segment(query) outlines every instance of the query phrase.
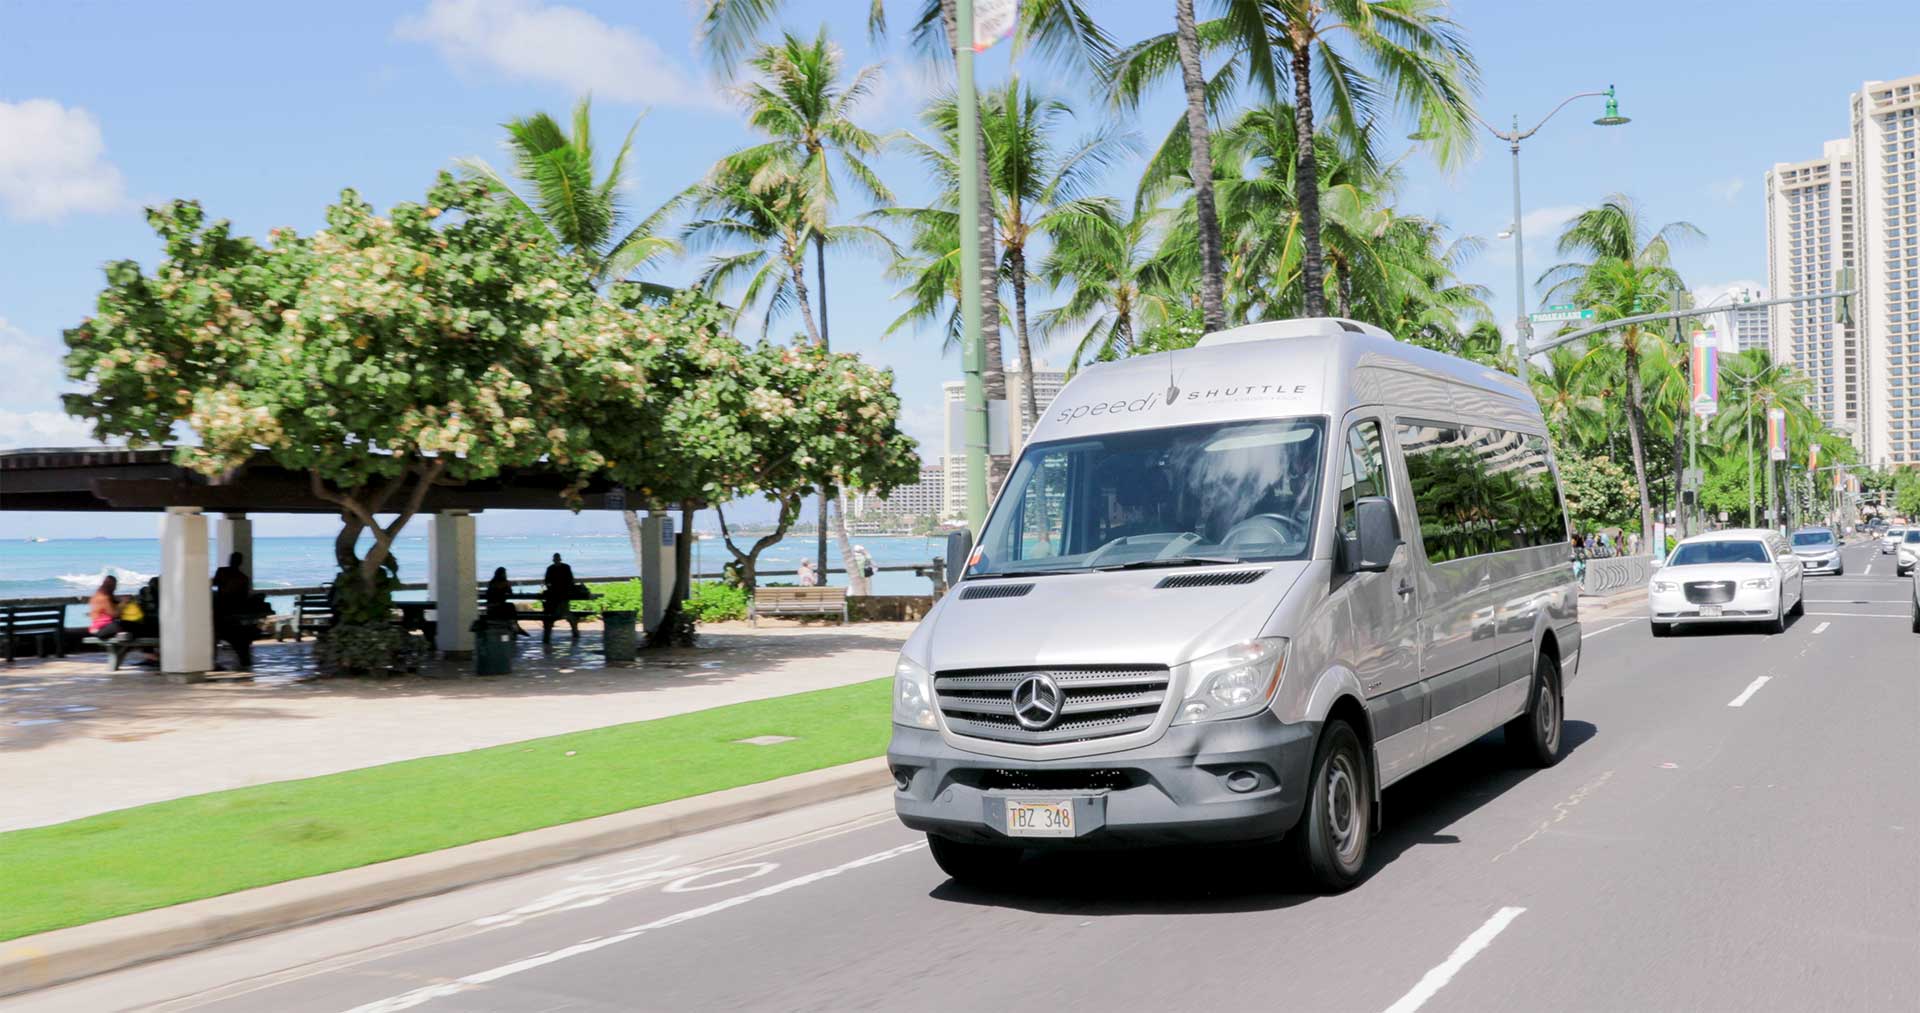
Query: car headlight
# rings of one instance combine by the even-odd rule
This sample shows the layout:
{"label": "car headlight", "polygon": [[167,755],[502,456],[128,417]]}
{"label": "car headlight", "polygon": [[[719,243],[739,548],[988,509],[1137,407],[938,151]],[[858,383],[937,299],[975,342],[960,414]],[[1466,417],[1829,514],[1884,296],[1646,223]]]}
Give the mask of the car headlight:
{"label": "car headlight", "polygon": [[1742,587],[1753,589],[1770,589],[1773,585],[1773,581],[1771,577],[1760,577],[1746,580],[1742,582]]}
{"label": "car headlight", "polygon": [[930,674],[927,669],[903,655],[898,658],[894,679],[892,717],[893,723],[918,728],[935,728],[936,723]]}
{"label": "car headlight", "polygon": [[1280,686],[1288,644],[1287,638],[1261,638],[1237,644],[1187,663],[1186,693],[1173,723],[1182,724],[1239,717],[1259,712],[1268,706]]}
{"label": "car headlight", "polygon": [[1677,582],[1658,580],[1653,580],[1650,586],[1651,591],[1658,593],[1667,593],[1676,591],[1680,588]]}

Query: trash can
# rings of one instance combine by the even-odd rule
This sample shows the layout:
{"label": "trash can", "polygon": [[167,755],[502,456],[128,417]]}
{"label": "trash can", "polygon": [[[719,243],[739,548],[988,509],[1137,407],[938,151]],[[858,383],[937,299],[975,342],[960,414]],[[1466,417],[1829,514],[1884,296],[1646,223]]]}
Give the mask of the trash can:
{"label": "trash can", "polygon": [[481,624],[476,637],[475,675],[505,675],[511,673],[515,644],[515,624],[499,621],[486,621]]}
{"label": "trash can", "polygon": [[636,628],[637,612],[632,610],[608,610],[603,613],[603,649],[608,662],[630,662],[636,659]]}

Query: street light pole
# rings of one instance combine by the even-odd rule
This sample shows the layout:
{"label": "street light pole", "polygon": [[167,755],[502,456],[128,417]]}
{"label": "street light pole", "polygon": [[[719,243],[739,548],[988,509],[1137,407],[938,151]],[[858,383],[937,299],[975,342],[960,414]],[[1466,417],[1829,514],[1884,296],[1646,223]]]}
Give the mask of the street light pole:
{"label": "street light pole", "polygon": [[987,459],[989,427],[983,375],[985,359],[981,333],[982,314],[979,231],[977,97],[974,82],[974,33],[973,0],[956,0],[955,49],[957,72],[960,255],[963,332],[962,348],[965,402],[966,480],[967,525],[977,538],[983,528],[987,507]]}
{"label": "street light pole", "polygon": [[[1512,189],[1513,205],[1512,236],[1514,243],[1516,281],[1516,317],[1515,344],[1519,380],[1530,387],[1530,370],[1529,363],[1531,326],[1526,307],[1526,286],[1524,262],[1520,173],[1521,142],[1532,136],[1568,104],[1579,98],[1603,96],[1607,98],[1605,114],[1593,121],[1598,126],[1616,126],[1630,122],[1629,118],[1620,116],[1614,88],[1611,84],[1607,90],[1582,92],[1567,97],[1530,129],[1521,131],[1517,114],[1513,115],[1512,130],[1500,131],[1469,107],[1468,113],[1496,138],[1508,142],[1512,157]],[[1428,134],[1411,135],[1415,140],[1428,139]]]}

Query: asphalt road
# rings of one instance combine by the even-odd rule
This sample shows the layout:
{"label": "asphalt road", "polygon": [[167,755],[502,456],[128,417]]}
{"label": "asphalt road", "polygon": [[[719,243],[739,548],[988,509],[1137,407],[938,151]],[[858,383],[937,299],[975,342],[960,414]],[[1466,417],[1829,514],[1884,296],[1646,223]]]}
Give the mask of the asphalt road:
{"label": "asphalt road", "polygon": [[1367,881],[1343,896],[1306,896],[1273,884],[1258,853],[1150,852],[1033,861],[1005,890],[982,892],[946,882],[918,838],[893,822],[885,792],[180,958],[36,994],[3,1008],[222,1010],[1047,1010],[1062,1009],[1355,1010],[1913,1010],[1920,1001],[1920,638],[1908,630],[1907,588],[1886,557],[1849,547],[1846,577],[1808,579],[1807,612],[1783,634],[1724,628],[1653,641],[1640,613],[1588,620],[1587,657],[1567,699],[1569,754],[1550,771],[1509,768],[1494,734],[1390,790]]}

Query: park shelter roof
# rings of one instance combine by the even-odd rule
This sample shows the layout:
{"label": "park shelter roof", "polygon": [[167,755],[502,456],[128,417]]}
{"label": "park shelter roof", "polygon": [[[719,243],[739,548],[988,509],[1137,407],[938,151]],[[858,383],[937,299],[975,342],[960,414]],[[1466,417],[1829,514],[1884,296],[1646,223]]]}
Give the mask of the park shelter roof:
{"label": "park shelter roof", "polygon": [[[312,495],[308,473],[286,469],[260,457],[221,481],[212,479],[173,463],[173,448],[132,449],[109,447],[0,450],[0,511],[157,511],[172,507],[199,507],[210,512],[309,513],[339,514],[340,507]],[[560,493],[573,482],[572,476],[541,467],[509,469],[496,478],[434,488],[427,495],[420,512],[499,509],[569,509],[569,503]],[[613,482],[596,477],[581,492],[581,509],[618,509],[629,504]]]}

